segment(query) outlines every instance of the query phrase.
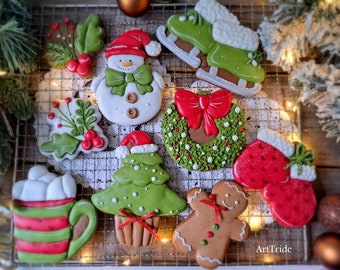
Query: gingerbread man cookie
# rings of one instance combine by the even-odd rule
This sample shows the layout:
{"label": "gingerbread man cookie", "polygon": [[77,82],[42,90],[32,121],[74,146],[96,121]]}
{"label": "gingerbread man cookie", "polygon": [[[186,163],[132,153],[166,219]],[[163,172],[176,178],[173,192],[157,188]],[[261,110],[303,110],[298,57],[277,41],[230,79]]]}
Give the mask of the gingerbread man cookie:
{"label": "gingerbread man cookie", "polygon": [[211,194],[207,194],[202,188],[193,188],[187,194],[187,200],[194,212],[176,228],[173,237],[173,242],[177,250],[181,252],[196,252],[196,260],[199,265],[207,269],[214,269],[223,263],[224,257],[229,245],[230,240],[241,241],[247,239],[250,231],[249,225],[245,222],[237,218],[246,208],[248,204],[248,199],[241,186],[232,181],[221,181],[214,186]]}

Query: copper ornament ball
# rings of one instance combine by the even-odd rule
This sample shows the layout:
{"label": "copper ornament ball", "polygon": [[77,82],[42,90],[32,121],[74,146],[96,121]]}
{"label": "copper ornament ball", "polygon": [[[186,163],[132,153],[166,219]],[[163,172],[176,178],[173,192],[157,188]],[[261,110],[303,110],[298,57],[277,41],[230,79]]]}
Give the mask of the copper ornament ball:
{"label": "copper ornament ball", "polygon": [[318,236],[314,243],[314,249],[313,247],[315,257],[319,263],[323,265],[326,269],[331,270],[339,270],[340,268],[340,235],[334,233],[328,232]]}
{"label": "copper ornament ball", "polygon": [[117,0],[117,3],[121,11],[126,15],[132,17],[137,17],[143,15],[148,9],[150,5],[151,1],[152,0]]}
{"label": "copper ornament ball", "polygon": [[340,234],[340,195],[326,195],[320,202],[318,206],[317,215],[317,217],[320,223],[329,231]]}

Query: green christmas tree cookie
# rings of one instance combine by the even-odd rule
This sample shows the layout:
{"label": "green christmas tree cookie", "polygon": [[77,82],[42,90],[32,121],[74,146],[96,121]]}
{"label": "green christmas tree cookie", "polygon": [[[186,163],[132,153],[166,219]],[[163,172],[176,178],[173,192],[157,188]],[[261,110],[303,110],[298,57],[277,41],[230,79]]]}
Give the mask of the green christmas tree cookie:
{"label": "green christmas tree cookie", "polygon": [[116,228],[118,241],[122,244],[137,246],[143,246],[151,244],[154,237],[158,238],[156,233],[159,221],[159,216],[166,216],[180,214],[186,207],[186,201],[177,194],[169,189],[166,183],[172,177],[161,166],[165,160],[156,152],[158,148],[152,141],[148,134],[142,131],[134,131],[126,136],[122,141],[120,147],[116,150],[117,156],[121,158],[124,166],[115,172],[112,177],[116,181],[113,185],[107,189],[97,193],[92,196],[92,202],[98,209],[106,213],[115,215]]}

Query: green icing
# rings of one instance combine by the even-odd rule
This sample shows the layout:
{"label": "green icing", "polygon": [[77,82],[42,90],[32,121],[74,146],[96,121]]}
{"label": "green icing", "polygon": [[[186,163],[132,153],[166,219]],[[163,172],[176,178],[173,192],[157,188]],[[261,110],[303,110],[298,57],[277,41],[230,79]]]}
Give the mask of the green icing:
{"label": "green icing", "polygon": [[138,186],[133,183],[125,185],[118,182],[115,182],[111,187],[92,196],[92,202],[98,209],[106,213],[123,216],[118,210],[122,208],[131,212],[137,216],[142,216],[154,211],[158,212],[158,215],[162,216],[167,215],[174,215],[178,214],[184,210],[187,202],[174,192],[169,189],[166,185],[156,185],[152,183],[145,186]]}
{"label": "green icing", "polygon": [[[207,55],[207,61],[210,66],[214,66],[227,71],[240,78],[253,83],[261,82],[264,80],[265,74],[263,69],[260,65],[261,58],[259,52],[239,49],[215,41],[212,35],[212,31],[213,25],[204,19],[200,14],[193,10],[191,10],[185,15],[174,15],[169,18],[166,23],[166,26],[169,32],[173,34],[182,40],[188,42],[199,49],[203,54]],[[256,60],[256,65],[252,65],[252,60]]]}
{"label": "green icing", "polygon": [[[251,51],[244,50],[232,47],[224,44],[216,43],[213,50],[207,54],[207,61],[210,66],[214,66],[223,69],[227,70],[231,73],[240,78],[253,83],[260,82],[264,81],[265,73],[263,69],[260,65],[261,57],[258,57],[259,53]],[[254,59],[258,64],[255,66],[251,63]],[[248,58],[251,54],[254,58]]]}
{"label": "green icing", "polygon": [[64,216],[69,214],[74,204],[74,202],[58,206],[39,208],[32,208],[28,207],[20,206],[13,204],[13,210],[15,214],[26,217],[33,217],[48,218]]}
{"label": "green icing", "polygon": [[174,215],[179,213],[186,208],[186,201],[182,199],[179,195],[169,189],[165,182],[170,180],[170,175],[159,165],[163,163],[161,156],[155,153],[131,154],[124,159],[124,166],[118,170],[112,175],[115,182],[112,186],[105,190],[94,194],[91,199],[94,205],[100,210],[104,212],[116,215],[122,215],[118,210],[122,208],[127,210],[138,216],[143,216],[153,211],[157,211],[158,215]]}
{"label": "green icing", "polygon": [[199,144],[191,140],[189,136],[187,124],[188,120],[184,118],[177,112],[175,104],[173,102],[164,113],[161,126],[164,143],[167,150],[171,157],[179,164],[183,167],[192,170],[206,171],[214,169],[219,169],[227,165],[232,164],[244,147],[246,138],[245,133],[245,119],[243,114],[240,109],[236,104],[232,104],[231,110],[227,116],[215,120],[219,133],[214,140],[204,144]]}
{"label": "green icing", "polygon": [[66,240],[68,240],[71,234],[71,227],[59,230],[43,232],[41,231],[26,230],[15,227],[14,232],[14,236],[18,239],[30,242],[46,243],[55,242]]}
{"label": "green icing", "polygon": [[57,263],[63,261],[67,256],[67,254],[66,253],[56,254],[44,254],[36,253],[38,254],[23,252],[18,252],[18,258],[20,262],[25,262],[34,264],[49,263]]}
{"label": "green icing", "polygon": [[212,25],[201,17],[196,11],[192,10],[185,15],[174,15],[169,18],[166,23],[167,28],[169,31],[171,33],[183,40],[188,42],[192,44],[199,49],[202,53],[206,54],[213,49],[215,42],[212,36]]}
{"label": "green icing", "polygon": [[43,143],[40,147],[41,151],[47,153],[55,153],[56,158],[63,158],[66,154],[72,155],[75,153],[81,141],[66,133],[60,134],[62,135],[55,133],[51,135],[51,140]]}
{"label": "green icing", "polygon": [[102,38],[104,34],[104,29],[100,27],[100,17],[96,14],[90,14],[86,20],[82,23],[78,23],[76,28],[77,34],[77,38],[75,42],[75,47],[79,54],[90,54],[96,52],[100,50],[104,47],[104,42]]}

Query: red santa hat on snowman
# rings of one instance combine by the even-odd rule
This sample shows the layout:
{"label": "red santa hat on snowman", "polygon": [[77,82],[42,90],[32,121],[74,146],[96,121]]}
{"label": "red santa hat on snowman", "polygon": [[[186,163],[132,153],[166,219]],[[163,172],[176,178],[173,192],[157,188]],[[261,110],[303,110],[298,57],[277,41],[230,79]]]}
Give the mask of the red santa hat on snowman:
{"label": "red santa hat on snowman", "polygon": [[150,36],[145,32],[141,29],[132,29],[125,32],[112,41],[105,53],[106,60],[112,55],[128,54],[129,55],[137,55],[146,58],[146,56],[158,56],[161,51],[161,45],[156,41],[151,40]]}
{"label": "red santa hat on snowman", "polygon": [[134,131],[125,136],[121,142],[119,147],[115,151],[117,159],[118,158],[124,158],[130,154],[135,153],[150,153],[155,152],[158,150],[158,146],[152,143],[152,139],[151,138],[146,132],[137,130],[139,131]]}

